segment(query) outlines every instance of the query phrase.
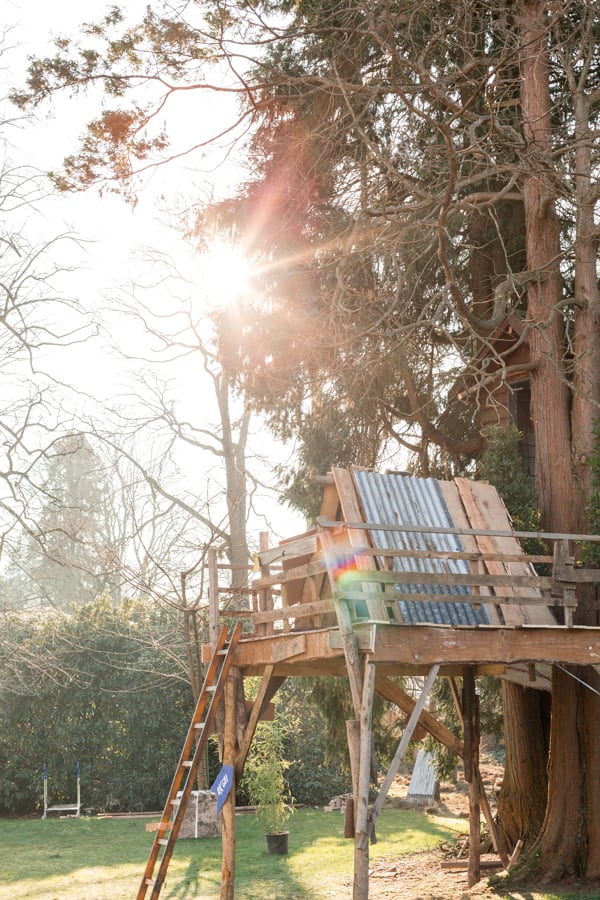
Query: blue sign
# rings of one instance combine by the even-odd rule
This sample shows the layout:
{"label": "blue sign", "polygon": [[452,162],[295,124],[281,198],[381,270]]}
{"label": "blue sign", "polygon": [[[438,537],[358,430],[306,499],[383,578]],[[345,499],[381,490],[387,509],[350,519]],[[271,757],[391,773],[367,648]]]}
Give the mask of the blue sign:
{"label": "blue sign", "polygon": [[217,811],[219,813],[233,785],[234,779],[234,770],[232,766],[228,765],[224,765],[221,770],[210,789],[217,796]]}

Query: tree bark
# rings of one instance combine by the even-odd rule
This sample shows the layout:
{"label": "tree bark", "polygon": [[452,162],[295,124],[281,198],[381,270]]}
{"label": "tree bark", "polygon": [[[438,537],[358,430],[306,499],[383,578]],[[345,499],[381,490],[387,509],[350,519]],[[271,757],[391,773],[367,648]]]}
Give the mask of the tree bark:
{"label": "tree bark", "polygon": [[593,669],[586,667],[573,668],[571,675],[555,665],[552,684],[553,710],[549,764],[549,789],[546,813],[540,836],[517,869],[517,878],[545,883],[573,877],[597,880],[600,875],[600,825],[598,811],[600,803],[600,785],[598,777],[600,756],[600,698],[591,690],[576,679],[580,679],[597,691],[600,679]]}
{"label": "tree bark", "polygon": [[[596,202],[592,174],[592,148],[595,138],[590,126],[591,98],[586,96],[581,85],[576,81],[574,101],[575,125],[575,202],[577,211],[575,249],[575,299],[577,306],[574,327],[573,347],[576,364],[573,373],[572,423],[573,431],[573,455],[576,477],[584,496],[589,496],[591,474],[588,462],[594,447],[593,425],[600,409],[600,291],[597,274],[599,236],[595,221]],[[578,531],[587,532],[585,507],[581,505]],[[593,617],[589,624],[598,624],[597,618]]]}
{"label": "tree bark", "polygon": [[529,342],[532,365],[531,406],[536,438],[536,475],[539,501],[545,528],[560,527],[562,531],[574,531],[577,520],[571,456],[570,392],[565,370],[565,333],[561,311],[562,285],[560,270],[560,226],[555,207],[557,188],[552,161],[552,131],[547,50],[547,5],[545,0],[524,0],[521,66],[523,129],[528,148],[523,179],[523,191],[525,207],[527,268],[538,277],[528,285],[526,320],[530,330]]}
{"label": "tree bark", "polygon": [[503,682],[506,758],[505,775],[498,799],[498,816],[509,850],[522,838],[526,846],[531,845],[539,833],[544,819],[547,788],[547,775],[546,771],[548,750],[550,695],[545,692],[535,690],[510,682]]}
{"label": "tree bark", "polygon": [[[553,166],[548,58],[548,12],[545,0],[523,0],[521,59],[523,130],[527,145],[527,167],[523,176],[528,270],[539,275],[529,286],[527,315],[532,363],[532,410],[535,422],[538,495],[545,529],[572,533],[584,529],[587,480],[584,461],[591,448],[591,427],[598,408],[598,290],[591,256],[597,247],[585,203],[578,216],[578,236],[583,239],[576,252],[576,301],[574,333],[575,360],[565,364],[568,359],[561,312],[560,235],[555,203],[559,187]],[[553,670],[547,805],[540,833],[517,867],[514,879],[546,883],[568,877],[596,880],[600,874],[600,782],[600,699],[596,693],[600,680],[593,668],[566,669],[556,665]],[[514,741],[513,756],[507,760],[506,804],[502,808],[502,825],[514,836],[527,836],[536,825],[538,808],[520,813],[517,795],[529,764],[519,752],[520,741],[538,736],[540,725],[525,720],[526,712],[517,704],[507,712],[507,745]],[[577,169],[587,166],[585,125],[575,97],[579,152]],[[525,735],[515,735],[520,714]],[[587,620],[588,610],[579,611],[579,624]],[[587,181],[579,179],[577,191],[584,192]],[[532,786],[537,798],[541,798],[541,785]]]}

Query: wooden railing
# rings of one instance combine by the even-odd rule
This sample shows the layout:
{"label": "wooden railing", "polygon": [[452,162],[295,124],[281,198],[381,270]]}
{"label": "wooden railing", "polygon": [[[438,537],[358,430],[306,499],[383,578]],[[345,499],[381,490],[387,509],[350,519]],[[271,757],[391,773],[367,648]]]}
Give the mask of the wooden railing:
{"label": "wooden railing", "polygon": [[[373,607],[374,598],[387,613],[387,622],[402,623],[398,601],[464,603],[485,607],[491,625],[571,625],[577,604],[576,591],[579,584],[600,583],[600,570],[586,569],[577,563],[576,547],[584,542],[600,542],[599,536],[514,531],[508,532],[351,522],[331,522],[321,519],[319,531],[262,551],[258,555],[260,574],[251,584],[254,600],[251,618],[257,636],[336,625],[335,604],[341,600],[347,604],[354,619],[365,621],[358,611]],[[415,532],[422,535],[449,534],[514,539],[512,552],[449,551],[430,547],[424,550],[369,547],[367,531]],[[535,539],[554,549],[552,554],[524,554],[517,540]],[[343,542],[348,529],[365,531],[365,546],[348,548]],[[463,561],[463,571],[458,571],[457,561]]]}

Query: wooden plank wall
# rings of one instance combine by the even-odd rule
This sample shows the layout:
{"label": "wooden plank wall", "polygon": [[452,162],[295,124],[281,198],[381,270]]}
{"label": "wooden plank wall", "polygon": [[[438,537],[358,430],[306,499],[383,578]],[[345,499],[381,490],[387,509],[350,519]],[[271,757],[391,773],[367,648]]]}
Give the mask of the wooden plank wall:
{"label": "wooden plank wall", "polygon": [[[456,478],[455,482],[472,529],[511,531],[512,525],[508,513],[495,488],[485,481],[478,482],[463,478]],[[536,625],[557,625],[556,620],[550,610],[541,601],[539,606],[531,605],[524,607],[519,605],[518,601],[521,588],[508,588],[496,591],[502,598],[502,612],[506,624],[511,625],[531,624]],[[521,547],[514,537],[492,537],[484,535],[476,535],[476,542],[481,552],[515,554],[522,553]],[[508,575],[532,575],[532,568],[525,558],[522,562],[507,562],[486,561],[485,565],[489,574]]]}

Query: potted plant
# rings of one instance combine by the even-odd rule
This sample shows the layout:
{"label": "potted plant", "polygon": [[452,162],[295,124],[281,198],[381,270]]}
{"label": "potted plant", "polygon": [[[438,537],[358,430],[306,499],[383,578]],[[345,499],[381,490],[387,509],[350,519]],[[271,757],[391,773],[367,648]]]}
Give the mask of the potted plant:
{"label": "potted plant", "polygon": [[251,749],[246,762],[242,783],[247,793],[250,804],[255,807],[255,815],[260,826],[266,836],[267,846],[270,853],[282,855],[288,853],[288,833],[285,826],[294,808],[294,800],[289,791],[285,777],[285,772],[289,765],[283,754],[283,739],[280,728],[276,723],[262,722],[258,726]]}

